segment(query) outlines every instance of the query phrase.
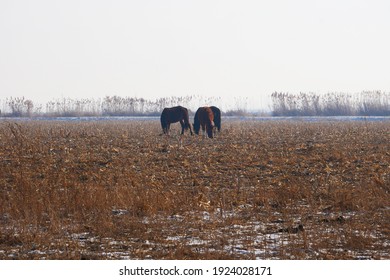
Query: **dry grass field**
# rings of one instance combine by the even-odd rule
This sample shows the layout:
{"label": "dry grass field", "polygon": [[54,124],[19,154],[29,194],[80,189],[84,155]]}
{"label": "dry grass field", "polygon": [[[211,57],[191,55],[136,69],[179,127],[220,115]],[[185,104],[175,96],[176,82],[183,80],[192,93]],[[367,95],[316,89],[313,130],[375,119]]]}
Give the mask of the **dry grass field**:
{"label": "dry grass field", "polygon": [[255,121],[223,120],[222,131],[213,140],[187,134],[179,138],[179,124],[174,124],[171,136],[162,136],[159,120],[130,121],[132,120],[70,122],[62,121],[2,121],[0,126],[0,259],[390,259],[390,122],[345,122]]}

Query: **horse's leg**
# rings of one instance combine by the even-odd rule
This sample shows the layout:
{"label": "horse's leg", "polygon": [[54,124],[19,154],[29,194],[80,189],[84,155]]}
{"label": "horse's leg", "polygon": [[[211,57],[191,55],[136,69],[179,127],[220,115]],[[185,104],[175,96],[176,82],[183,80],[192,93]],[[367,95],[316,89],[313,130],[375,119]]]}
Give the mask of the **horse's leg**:
{"label": "horse's leg", "polygon": [[167,124],[165,125],[163,130],[164,134],[168,135],[169,130],[169,126]]}
{"label": "horse's leg", "polygon": [[170,124],[171,123],[167,122],[166,127],[166,135],[167,143],[167,147],[170,147],[170,141],[171,143],[170,137],[171,139],[170,134]]}
{"label": "horse's leg", "polygon": [[193,133],[190,122],[189,121],[186,123],[190,131],[191,135],[193,135]]}
{"label": "horse's leg", "polygon": [[193,131],[192,130],[190,122],[188,125],[190,130],[191,135],[193,135]]}
{"label": "horse's leg", "polygon": [[201,124],[202,131],[202,135],[204,139],[206,135],[206,129],[205,124]]}
{"label": "horse's leg", "polygon": [[179,135],[178,143],[179,141],[178,145],[179,143],[179,148],[183,148],[183,135],[181,135],[183,134]]}
{"label": "horse's leg", "polygon": [[180,122],[182,129],[181,134],[183,135],[184,134],[185,126],[185,122],[182,120],[180,120]]}
{"label": "horse's leg", "polygon": [[210,138],[213,138],[215,134],[215,125],[214,121],[211,121],[211,126],[210,131],[211,129],[211,135],[212,137]]}

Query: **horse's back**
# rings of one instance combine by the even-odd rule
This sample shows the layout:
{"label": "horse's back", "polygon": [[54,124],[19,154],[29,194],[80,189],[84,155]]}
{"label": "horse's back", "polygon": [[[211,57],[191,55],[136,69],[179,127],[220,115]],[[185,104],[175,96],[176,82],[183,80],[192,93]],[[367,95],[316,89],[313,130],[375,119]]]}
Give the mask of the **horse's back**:
{"label": "horse's back", "polygon": [[161,119],[171,123],[177,122],[183,119],[187,114],[188,117],[188,110],[185,108],[181,106],[176,106],[174,107],[170,107],[164,108],[161,115]]}
{"label": "horse's back", "polygon": [[205,107],[207,106],[203,107],[202,106],[200,113],[202,119],[206,120],[208,119],[212,121],[214,120],[214,114],[210,107]]}

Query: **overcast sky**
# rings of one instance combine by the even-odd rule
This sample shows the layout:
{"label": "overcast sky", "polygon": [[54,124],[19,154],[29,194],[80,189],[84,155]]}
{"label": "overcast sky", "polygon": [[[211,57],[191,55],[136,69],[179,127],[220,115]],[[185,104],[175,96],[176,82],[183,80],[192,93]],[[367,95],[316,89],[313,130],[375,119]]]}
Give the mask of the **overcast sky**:
{"label": "overcast sky", "polygon": [[41,102],[62,97],[80,98],[101,97],[108,95],[133,96],[153,99],[157,97],[193,95],[234,96],[249,97],[250,107],[262,107],[266,97],[275,91],[296,93],[303,92],[341,92],[354,93],[366,90],[390,91],[390,1],[386,0],[290,0],[238,0],[193,0],[136,0],[0,0],[0,99],[12,96],[24,96]]}

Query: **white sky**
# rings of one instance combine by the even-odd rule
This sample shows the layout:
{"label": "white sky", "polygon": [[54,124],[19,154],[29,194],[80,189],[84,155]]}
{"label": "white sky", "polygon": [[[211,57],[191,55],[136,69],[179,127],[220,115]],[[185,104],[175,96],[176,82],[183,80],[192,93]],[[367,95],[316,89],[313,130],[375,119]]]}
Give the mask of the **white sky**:
{"label": "white sky", "polygon": [[77,98],[102,97],[109,95],[133,96],[153,99],[157,97],[193,95],[234,96],[249,97],[249,107],[261,107],[269,95],[275,91],[292,92],[344,92],[353,93],[365,90],[390,91],[390,0],[267,0],[219,0],[136,0],[0,0],[0,99],[12,96],[24,96],[39,102],[65,97]]}

